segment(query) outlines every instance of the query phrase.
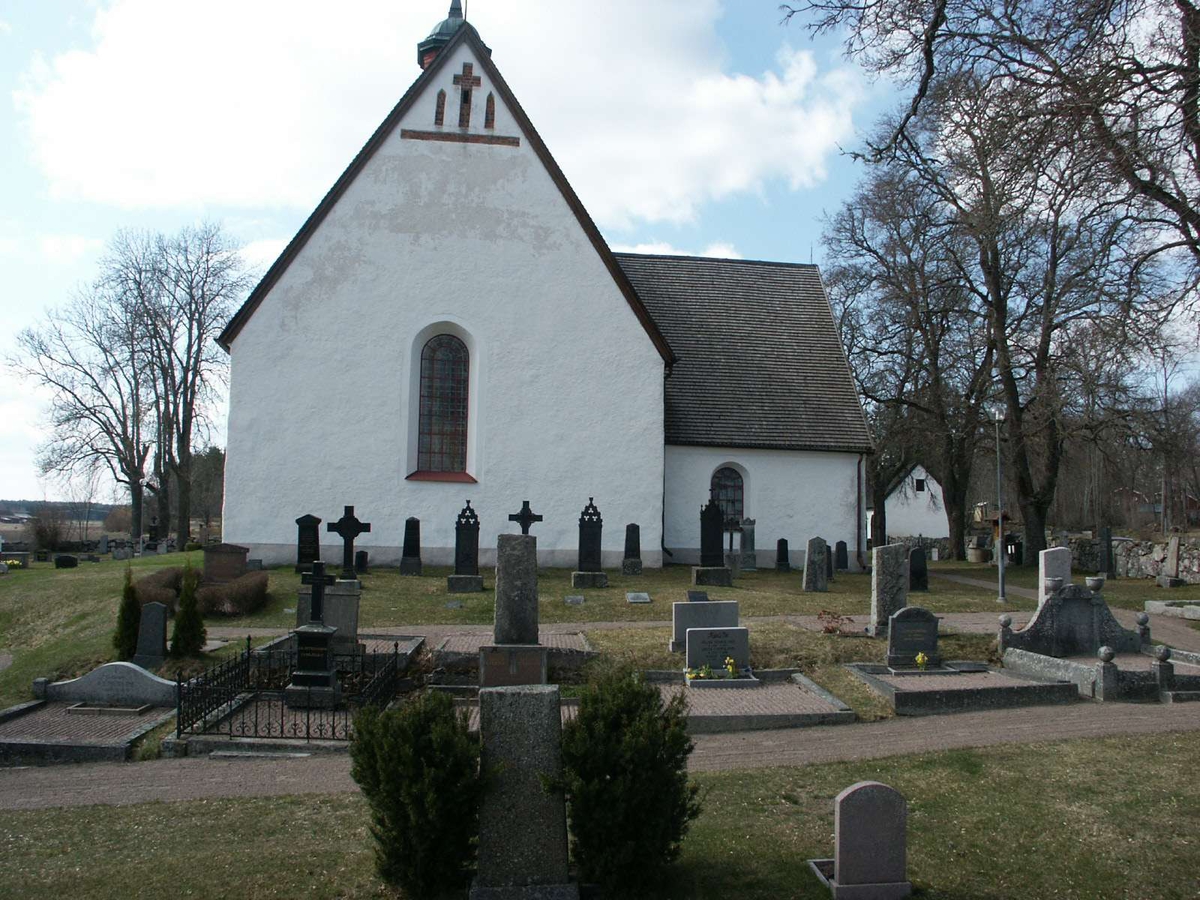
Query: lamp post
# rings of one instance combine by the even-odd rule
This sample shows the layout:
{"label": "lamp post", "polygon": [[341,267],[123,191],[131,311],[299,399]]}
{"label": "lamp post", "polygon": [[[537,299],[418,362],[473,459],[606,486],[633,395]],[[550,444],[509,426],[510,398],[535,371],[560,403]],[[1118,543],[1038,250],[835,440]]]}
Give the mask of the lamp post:
{"label": "lamp post", "polygon": [[1005,584],[1005,563],[1006,547],[1003,506],[1001,456],[1000,431],[1000,425],[1005,419],[1002,407],[997,407],[993,410],[995,426],[996,456],[996,470],[998,525],[997,550],[998,574],[998,603],[1006,603]]}

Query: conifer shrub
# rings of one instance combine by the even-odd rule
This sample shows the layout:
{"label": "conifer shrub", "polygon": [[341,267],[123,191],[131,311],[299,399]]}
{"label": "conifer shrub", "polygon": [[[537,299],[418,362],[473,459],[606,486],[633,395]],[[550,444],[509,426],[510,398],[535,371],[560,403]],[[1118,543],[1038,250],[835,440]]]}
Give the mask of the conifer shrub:
{"label": "conifer shrub", "polygon": [[124,575],[124,581],[121,600],[119,605],[117,623],[112,640],[118,659],[124,661],[132,659],[136,652],[138,633],[140,623],[141,607],[132,580],[132,568],[127,565]]}
{"label": "conifer shrub", "polygon": [[578,864],[581,880],[599,883],[613,896],[639,896],[647,887],[661,882],[669,866],[679,855],[682,838],[700,811],[699,787],[688,781],[686,765],[694,745],[686,732],[686,699],[681,693],[664,704],[659,691],[628,666],[617,666],[596,673],[581,694],[577,718],[564,725],[562,743],[563,773],[561,786],[568,801],[573,857]]}
{"label": "conifer shrub", "polygon": [[179,606],[175,619],[171,639],[170,652],[173,657],[179,658],[199,655],[206,641],[206,632],[198,605],[197,591],[200,575],[190,564],[184,566],[180,582]]}
{"label": "conifer shrub", "polygon": [[394,709],[381,712],[369,706],[356,715],[351,746],[352,776],[364,792],[371,812],[371,832],[376,844],[376,865],[381,878],[411,897],[435,896],[466,883],[473,861],[483,783],[479,767],[479,738],[469,735],[466,714],[455,710],[450,695],[430,690]]}

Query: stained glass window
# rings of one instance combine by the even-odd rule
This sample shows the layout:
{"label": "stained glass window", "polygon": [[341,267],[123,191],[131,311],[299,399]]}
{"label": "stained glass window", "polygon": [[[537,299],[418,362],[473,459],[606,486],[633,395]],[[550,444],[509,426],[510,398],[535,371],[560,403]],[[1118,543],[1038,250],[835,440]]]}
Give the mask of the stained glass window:
{"label": "stained glass window", "polygon": [[454,335],[442,334],[431,338],[424,346],[421,357],[418,464],[419,471],[440,472],[466,472],[469,368],[469,353],[464,343]]}
{"label": "stained glass window", "polygon": [[719,468],[713,475],[711,482],[711,492],[722,511],[727,529],[739,526],[744,515],[743,494],[743,479],[738,471],[730,467]]}

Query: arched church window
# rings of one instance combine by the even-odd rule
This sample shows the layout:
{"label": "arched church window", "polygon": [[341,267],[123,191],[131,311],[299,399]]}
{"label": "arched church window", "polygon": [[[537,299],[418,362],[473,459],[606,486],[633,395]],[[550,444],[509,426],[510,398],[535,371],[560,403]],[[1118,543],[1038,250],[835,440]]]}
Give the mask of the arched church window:
{"label": "arched church window", "polygon": [[713,474],[710,487],[712,496],[717,502],[722,511],[727,526],[731,521],[738,526],[744,516],[743,477],[735,468],[726,466],[719,469]]}
{"label": "arched church window", "polygon": [[428,472],[465,472],[467,451],[469,352],[462,340],[449,333],[433,336],[423,347],[421,357],[419,403],[418,470]]}
{"label": "arched church window", "polygon": [[495,105],[494,94],[489,92],[486,100],[485,113],[485,120],[484,125],[485,129],[493,129],[495,125]]}
{"label": "arched church window", "polygon": [[436,99],[435,117],[434,124],[440,126],[444,124],[444,120],[446,101],[446,92],[443,90],[439,90]]}

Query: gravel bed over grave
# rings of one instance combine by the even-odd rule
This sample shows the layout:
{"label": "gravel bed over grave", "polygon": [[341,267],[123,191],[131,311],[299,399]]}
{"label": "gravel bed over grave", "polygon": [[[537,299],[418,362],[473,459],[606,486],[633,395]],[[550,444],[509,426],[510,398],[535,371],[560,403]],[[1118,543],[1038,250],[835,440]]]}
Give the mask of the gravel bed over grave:
{"label": "gravel bed over grave", "polygon": [[[846,665],[848,669],[884,698],[898,715],[929,715],[954,712],[1073,702],[1079,697],[1076,685],[1067,682],[1043,681],[1017,676],[994,669],[981,670],[977,664],[964,664],[965,671],[958,673],[892,674],[885,665],[855,663]],[[947,668],[953,668],[955,663],[946,663]]]}
{"label": "gravel bed over grave", "polygon": [[0,760],[23,759],[56,762],[72,762],[128,759],[134,740],[173,716],[174,709],[152,707],[139,714],[133,711],[122,713],[106,711],[102,716],[67,712],[76,702],[51,701],[42,703],[29,704],[29,710],[0,722]]}
{"label": "gravel bed over grave", "polygon": [[699,734],[801,727],[852,722],[856,718],[851,710],[831,695],[810,690],[806,685],[791,680],[779,682],[762,682],[758,687],[736,690],[722,689],[694,690],[683,684],[662,684],[658,687],[665,701],[682,692],[686,692],[688,703],[688,730],[694,734]]}
{"label": "gravel bed over grave", "polygon": [[[435,649],[435,653],[462,654],[477,655],[480,647],[484,645],[493,645],[494,641],[490,633],[450,635]],[[540,632],[539,643],[553,650],[560,650],[582,652],[590,652],[591,648],[582,633],[552,633]]]}

